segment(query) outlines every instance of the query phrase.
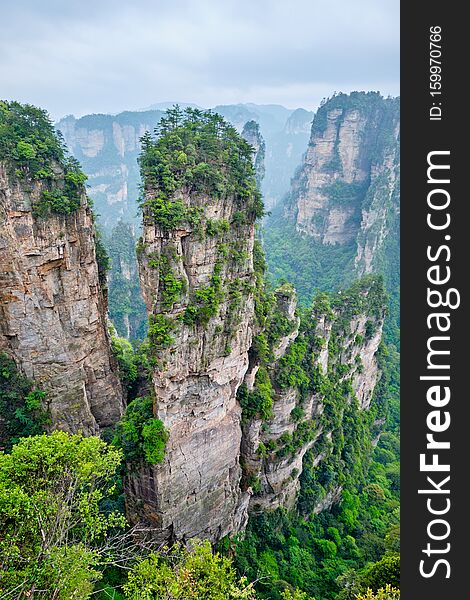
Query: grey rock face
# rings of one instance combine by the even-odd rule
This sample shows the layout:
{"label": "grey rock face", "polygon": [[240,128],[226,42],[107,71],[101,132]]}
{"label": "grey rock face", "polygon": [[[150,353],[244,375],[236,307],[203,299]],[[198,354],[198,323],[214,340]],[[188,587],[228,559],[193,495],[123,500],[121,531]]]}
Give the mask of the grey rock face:
{"label": "grey rock face", "polygon": [[[239,459],[241,439],[240,415],[241,410],[235,394],[248,368],[248,353],[252,340],[254,309],[252,286],[254,282],[253,263],[254,223],[249,223],[230,229],[222,238],[203,235],[204,226],[181,228],[166,233],[148,222],[144,227],[139,263],[144,297],[150,315],[163,315],[173,323],[171,345],[158,350],[157,365],[153,372],[153,384],[155,396],[155,416],[163,421],[170,434],[163,465],[143,467],[141,472],[130,476],[128,506],[132,519],[150,523],[160,531],[161,538],[186,539],[197,536],[217,540],[244,527],[247,519],[248,494],[242,492],[239,485],[241,474]],[[182,319],[197,290],[207,289],[213,280],[217,264],[223,293],[216,313],[205,323],[187,323]],[[187,206],[202,207],[206,219],[233,221],[236,206],[232,198],[213,199],[194,194],[183,196]],[[176,278],[185,283],[180,297],[169,307],[165,302],[164,286],[158,264],[162,257],[167,257]],[[221,244],[230,250],[225,258],[221,259]],[[236,259],[233,252],[236,247],[238,254]]]}
{"label": "grey rock face", "polygon": [[261,133],[259,125],[257,122],[252,120],[247,122],[244,126],[241,134],[244,139],[253,147],[254,151],[253,161],[255,169],[258,186],[260,188],[265,175],[265,148],[266,150],[265,142]]}
{"label": "grey rock face", "polygon": [[395,227],[399,212],[399,107],[397,99],[384,99],[376,94],[360,94],[356,97],[341,95],[333,98],[320,108],[313,122],[311,137],[303,163],[292,184],[288,211],[295,222],[297,231],[325,245],[357,243],[355,266],[358,275],[372,272],[376,268],[380,253],[387,237]]}
{"label": "grey rock face", "polygon": [[[295,295],[288,297],[278,293],[278,308],[294,325],[293,332],[280,340],[277,347],[281,352],[273,351],[274,361],[269,367],[275,391],[272,416],[264,422],[260,419],[255,419],[243,424],[243,436],[241,452],[246,481],[257,481],[257,490],[251,488],[250,511],[254,513],[275,509],[281,506],[291,508],[295,506],[300,485],[304,456],[310,449],[314,454],[313,465],[317,465],[328,456],[319,444],[322,437],[331,439],[331,432],[328,428],[329,424],[321,418],[324,411],[324,399],[320,392],[311,394],[302,400],[299,390],[293,387],[281,389],[276,385],[275,374],[280,360],[289,346],[299,335],[298,327],[299,323],[295,316]],[[315,365],[325,377],[339,366],[347,366],[345,377],[350,380],[353,393],[357,399],[360,410],[368,410],[374,389],[380,376],[376,355],[382,334],[384,315],[375,316],[360,314],[347,318],[342,309],[328,313],[317,311],[313,314],[316,324],[315,335],[323,342],[315,357]],[[283,445],[295,437],[296,432],[308,423],[313,429],[313,435],[293,451],[283,452]],[[313,512],[320,512],[329,508],[340,499],[342,490],[334,488],[315,508]],[[299,421],[292,419],[292,411],[297,407],[302,407],[303,414]],[[252,387],[253,375],[248,371],[245,381],[248,388]],[[332,335],[334,330],[336,337],[334,343]],[[333,343],[337,349],[331,353]],[[271,450],[272,442],[277,450]],[[363,293],[368,296],[367,288]],[[344,398],[349,403],[351,398]]]}
{"label": "grey rock face", "polygon": [[75,432],[80,430],[87,434],[96,434],[100,428],[111,426],[119,420],[123,407],[122,391],[117,372],[117,366],[111,354],[106,324],[106,299],[100,287],[96,260],[93,220],[84,195],[79,209],[71,215],[35,218],[30,207],[41,197],[42,183],[37,181],[19,183],[10,177],[5,166],[0,164],[0,348],[12,356],[25,374],[47,392],[47,407],[51,415],[53,427]]}

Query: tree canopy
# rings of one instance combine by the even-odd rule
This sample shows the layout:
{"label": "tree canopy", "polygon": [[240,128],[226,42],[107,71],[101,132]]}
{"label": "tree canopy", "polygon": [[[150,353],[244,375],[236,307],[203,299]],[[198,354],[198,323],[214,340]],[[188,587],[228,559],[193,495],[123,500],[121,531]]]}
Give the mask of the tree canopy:
{"label": "tree canopy", "polygon": [[44,597],[62,599],[87,598],[100,574],[99,567],[112,560],[112,551],[106,550],[106,539],[113,529],[123,527],[125,523],[123,516],[113,512],[106,514],[100,511],[100,502],[113,492],[114,476],[121,462],[121,451],[96,438],[57,431],[49,435],[22,438],[8,453],[0,453],[0,579],[0,595],[16,590],[15,597],[38,596],[41,589]]}
{"label": "tree canopy", "polygon": [[176,106],[167,112],[160,122],[153,135],[146,133],[142,138],[142,151],[139,159],[146,192],[145,206],[157,225],[165,229],[171,229],[184,222],[198,220],[198,215],[194,206],[191,212],[177,196],[183,190],[192,193],[205,193],[215,197],[231,195],[248,211],[260,218],[263,214],[263,205],[260,192],[258,191],[253,163],[253,149],[223,117],[210,111],[188,108],[183,111]]}

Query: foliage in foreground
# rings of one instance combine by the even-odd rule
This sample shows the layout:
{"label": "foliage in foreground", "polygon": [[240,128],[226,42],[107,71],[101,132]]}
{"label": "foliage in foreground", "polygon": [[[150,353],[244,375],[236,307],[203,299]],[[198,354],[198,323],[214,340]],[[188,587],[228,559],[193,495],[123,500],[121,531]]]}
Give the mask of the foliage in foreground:
{"label": "foliage in foreground", "polygon": [[[0,454],[0,597],[36,600],[85,600],[91,597],[136,600],[254,600],[258,597],[253,585],[244,577],[238,577],[231,558],[212,552],[209,541],[192,540],[188,548],[176,543],[171,549],[159,547],[153,542],[146,543],[135,536],[144,532],[126,528],[124,516],[105,509],[107,499],[114,494],[114,481],[122,459],[121,451],[95,437],[84,437],[57,431],[49,435],[45,434],[21,439],[9,452]],[[282,600],[314,600],[306,594],[290,586],[282,593]]]}
{"label": "foliage in foreground", "polygon": [[131,600],[184,600],[190,598],[196,600],[206,600],[255,599],[255,593],[252,584],[248,584],[246,578],[237,579],[235,570],[232,565],[231,560],[216,553],[212,553],[211,546],[208,541],[203,542],[193,541],[190,552],[178,543],[171,550],[165,549],[162,553],[152,554],[145,560],[137,564],[128,576],[128,581],[124,586],[125,596]]}
{"label": "foliage in foreground", "polygon": [[101,578],[100,567],[113,560],[112,545],[108,548],[109,536],[113,530],[124,526],[125,519],[116,513],[104,514],[100,511],[100,502],[113,493],[113,478],[121,462],[121,452],[95,437],[88,438],[57,431],[49,435],[43,435],[21,439],[8,454],[0,453],[0,554],[2,558],[0,565],[0,596],[14,590],[17,597],[38,597],[64,599],[87,598],[93,589],[94,582]]}
{"label": "foliage in foreground", "polygon": [[388,585],[384,588],[381,588],[375,593],[369,588],[365,594],[361,594],[357,596],[357,600],[400,600],[400,590],[391,586],[392,585]]}

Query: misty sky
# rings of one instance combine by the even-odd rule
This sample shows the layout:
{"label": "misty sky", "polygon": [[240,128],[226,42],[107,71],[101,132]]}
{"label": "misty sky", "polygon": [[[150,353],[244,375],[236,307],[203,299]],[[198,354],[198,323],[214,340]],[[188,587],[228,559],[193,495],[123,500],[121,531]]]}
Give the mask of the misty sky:
{"label": "misty sky", "polygon": [[236,102],[279,103],[289,107],[316,108],[321,99],[334,91],[377,90],[386,95],[399,94],[399,0],[129,0],[125,3],[118,0],[11,0],[0,4],[2,31],[0,38],[0,99],[15,99],[45,107],[55,120],[67,114],[111,113],[142,108],[163,101],[193,102],[205,107]]}

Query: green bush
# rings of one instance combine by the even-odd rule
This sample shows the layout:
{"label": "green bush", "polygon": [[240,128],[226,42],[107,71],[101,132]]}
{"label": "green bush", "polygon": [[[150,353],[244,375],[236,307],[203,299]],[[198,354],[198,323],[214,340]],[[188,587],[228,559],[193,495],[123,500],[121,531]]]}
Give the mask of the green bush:
{"label": "green bush", "polygon": [[45,392],[35,387],[33,383],[20,373],[13,359],[4,353],[0,352],[0,413],[1,417],[0,428],[0,449],[9,449],[23,437],[37,435],[43,432],[50,419],[43,407],[46,396]]}
{"label": "green bush", "polygon": [[155,314],[149,316],[148,331],[149,338],[152,345],[158,348],[164,348],[169,346],[174,342],[174,338],[170,334],[175,328],[175,324],[172,319],[162,314]]}
{"label": "green bush", "polygon": [[206,234],[211,237],[218,236],[229,231],[230,230],[230,226],[229,222],[225,219],[214,220],[208,219],[206,222]]}
{"label": "green bush", "polygon": [[388,584],[394,587],[398,588],[400,584],[400,557],[397,553],[390,555],[385,555],[381,560],[366,568],[360,577],[360,581],[364,588],[370,588],[374,591],[384,587]]}
{"label": "green bush", "polygon": [[128,340],[117,336],[114,327],[111,330],[111,347],[114,355],[118,362],[120,376],[123,383],[127,389],[131,388],[137,379],[138,375],[138,368],[136,362],[136,358],[133,346]]}
{"label": "green bush", "polygon": [[[148,133],[142,137],[142,150],[139,160],[141,172],[145,187],[156,191],[156,198],[144,201],[144,206],[157,225],[163,229],[171,230],[194,218],[200,218],[201,214],[188,215],[188,210],[198,210],[186,207],[182,201],[174,198],[177,191],[183,189],[199,195],[206,194],[214,197],[231,196],[252,221],[263,216],[264,212],[261,196],[257,188],[252,159],[253,150],[245,140],[219,114],[189,108],[183,111],[176,106],[167,112],[158,125],[155,137]],[[227,226],[224,222],[218,226],[224,231]],[[208,234],[212,236],[213,228],[210,223]]]}
{"label": "green bush", "polygon": [[131,462],[137,462],[143,459],[152,464],[163,463],[166,445],[169,435],[162,422],[153,416],[153,400],[149,397],[137,398],[128,404],[124,415],[118,423],[116,427],[113,444],[123,450],[126,461]]}
{"label": "green bush", "polygon": [[142,444],[145,460],[152,464],[160,464],[164,459],[166,446],[169,436],[169,435],[161,421],[157,419],[151,418],[142,426]]}
{"label": "green bush", "polygon": [[357,596],[355,600],[400,600],[400,589],[388,585],[383,588],[381,588],[375,593],[369,588],[366,593],[362,593]]}
{"label": "green bush", "polygon": [[91,596],[95,582],[101,578],[100,570],[113,559],[113,552],[106,540],[109,533],[116,534],[125,524],[125,518],[113,512],[106,515],[100,511],[101,501],[113,493],[115,477],[121,461],[121,452],[96,437],[86,437],[56,431],[51,434],[24,438],[14,446],[9,454],[0,453],[0,552],[2,559],[0,566],[0,597],[32,597],[40,593],[45,597],[66,600],[72,597],[85,600]]}
{"label": "green bush", "polygon": [[255,382],[253,390],[249,391],[245,384],[240,385],[237,396],[242,408],[242,415],[245,421],[256,416],[266,420],[271,416],[273,404],[273,395],[274,391],[266,368],[261,366],[258,370],[255,377]]}
{"label": "green bush", "polygon": [[43,188],[40,200],[35,202],[32,208],[34,216],[47,217],[50,213],[65,215],[69,215],[78,209],[85,193],[84,186],[86,175],[81,171],[79,163],[73,157],[68,157],[62,138],[56,131],[46,111],[37,108],[32,105],[0,101],[0,160],[5,161],[9,164],[13,175],[22,179],[29,178],[43,181]]}
{"label": "green bush", "polygon": [[182,318],[183,322],[187,325],[201,324],[206,325],[212,317],[216,316],[219,310],[220,304],[224,297],[222,286],[222,276],[221,278],[222,267],[221,263],[217,262],[214,267],[214,271],[212,276],[210,285],[206,287],[195,290],[193,302],[188,305]]}
{"label": "green bush", "polygon": [[157,268],[159,271],[159,298],[163,309],[171,309],[174,303],[179,299],[181,295],[186,289],[185,281],[176,277],[171,264],[171,257],[168,255],[163,253],[157,258],[150,258],[148,265],[152,268]]}
{"label": "green bush", "polygon": [[202,214],[202,210],[196,207],[189,207],[180,199],[169,200],[161,196],[156,198],[146,201],[145,205],[157,226],[166,231],[170,231],[186,225],[194,227],[200,223]]}
{"label": "green bush", "polygon": [[160,553],[153,553],[146,559],[140,562],[130,571],[127,582],[124,586],[125,597],[131,600],[141,600],[145,598],[172,598],[200,600],[255,600],[253,585],[248,583],[245,578],[237,578],[230,559],[213,553],[209,541],[200,542],[193,539],[190,550],[179,544],[174,545],[170,551],[167,547]]}

